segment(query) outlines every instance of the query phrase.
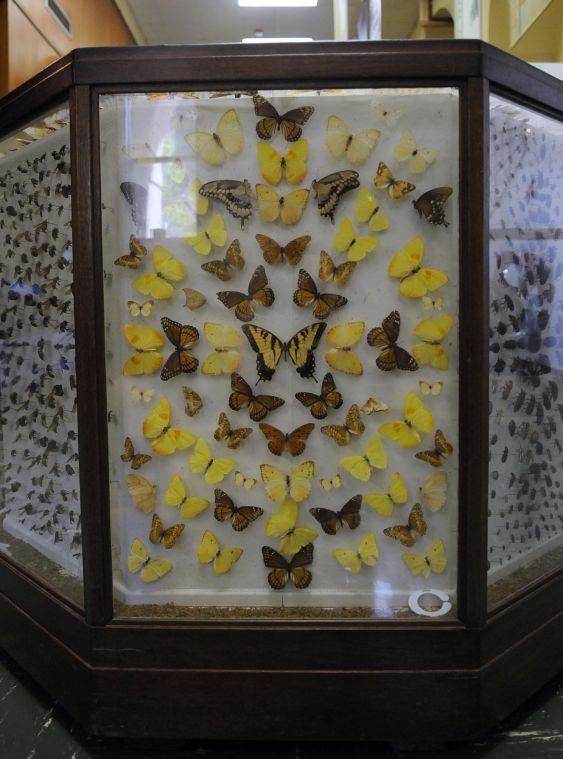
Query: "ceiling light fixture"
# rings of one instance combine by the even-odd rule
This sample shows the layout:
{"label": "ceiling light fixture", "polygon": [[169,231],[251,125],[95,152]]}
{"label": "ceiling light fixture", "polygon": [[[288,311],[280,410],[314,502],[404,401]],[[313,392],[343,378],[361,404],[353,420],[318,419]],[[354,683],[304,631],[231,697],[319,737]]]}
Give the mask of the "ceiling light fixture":
{"label": "ceiling light fixture", "polygon": [[238,0],[239,7],[317,7],[318,3],[318,0]]}
{"label": "ceiling light fixture", "polygon": [[313,41],[311,37],[297,38],[277,38],[255,37],[249,38],[243,38],[242,41],[244,43],[270,43],[303,42],[308,42]]}

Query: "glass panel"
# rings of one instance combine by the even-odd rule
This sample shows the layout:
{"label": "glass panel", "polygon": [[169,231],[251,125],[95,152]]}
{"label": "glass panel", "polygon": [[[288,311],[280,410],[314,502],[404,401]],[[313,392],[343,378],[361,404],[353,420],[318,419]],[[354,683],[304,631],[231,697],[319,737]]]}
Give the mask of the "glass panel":
{"label": "glass panel", "polygon": [[490,287],[491,309],[490,377],[489,566],[489,603],[493,606],[563,563],[563,512],[561,479],[563,474],[561,425],[563,416],[562,349],[562,292],[563,240],[561,232],[563,185],[563,125],[498,97],[492,97],[490,107],[491,126],[490,139],[491,182],[490,193]]}
{"label": "glass panel", "polygon": [[[408,604],[412,592],[436,589],[455,605],[457,524],[458,102],[457,91],[446,89],[263,92],[256,102],[264,118],[258,122],[249,93],[191,93],[106,96],[100,102],[103,223],[114,584],[121,615],[413,616]],[[449,459],[433,452],[436,429],[443,430],[455,453]],[[393,345],[398,327],[390,317],[379,332],[371,332],[397,308],[401,318],[399,343],[421,363]],[[281,113],[293,110],[270,141],[256,139],[276,130],[275,114],[262,95]],[[284,406],[256,399],[249,416],[247,392],[283,398]],[[415,609],[436,611],[443,602],[427,596]],[[293,574],[301,590],[287,577],[286,562],[306,563]],[[313,301],[315,288],[344,297]],[[314,286],[301,274],[301,291],[296,295],[300,267],[312,276]],[[414,457],[427,449],[438,467]],[[330,370],[343,401],[329,390]],[[326,395],[313,406],[305,392]],[[234,512],[244,505],[265,511]],[[248,385],[229,374],[236,368]],[[255,349],[263,354],[257,374]],[[301,140],[286,142],[282,131]],[[240,243],[245,268],[236,255]],[[296,500],[285,501],[288,487]],[[204,406],[195,414],[197,396]]]}
{"label": "glass panel", "polygon": [[0,142],[0,236],[2,240],[0,287],[1,392],[0,423],[1,444],[0,481],[2,500],[0,550],[42,577],[48,584],[77,603],[83,604],[77,436],[72,255],[69,123],[68,107],[61,107]]}

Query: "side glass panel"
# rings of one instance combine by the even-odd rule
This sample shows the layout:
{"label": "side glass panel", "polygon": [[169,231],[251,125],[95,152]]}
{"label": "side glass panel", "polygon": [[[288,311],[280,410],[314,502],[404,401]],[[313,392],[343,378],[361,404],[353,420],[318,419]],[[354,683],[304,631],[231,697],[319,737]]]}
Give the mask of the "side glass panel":
{"label": "side glass panel", "polygon": [[562,303],[563,299],[563,240],[561,232],[563,185],[563,125],[498,97],[490,98],[490,162],[491,166],[490,205],[490,441],[488,549],[489,557],[489,606],[494,607],[528,584],[563,564],[563,449],[562,445],[563,403]]}
{"label": "side glass panel", "polygon": [[74,316],[72,254],[70,152],[68,107],[64,106],[0,141],[0,339],[1,343],[0,382],[0,485],[1,489],[0,550],[41,577],[49,585],[77,603],[83,604],[75,374],[74,361]]}
{"label": "side glass panel", "polygon": [[[415,614],[455,613],[458,507],[458,97],[456,89],[277,91],[261,93],[256,102],[263,115],[258,120],[252,98],[244,93],[162,93],[106,96],[101,99],[101,166],[114,590],[119,614],[133,616],[358,616],[411,617]],[[410,600],[411,594],[431,588],[443,595]],[[295,110],[285,121],[274,116]]]}

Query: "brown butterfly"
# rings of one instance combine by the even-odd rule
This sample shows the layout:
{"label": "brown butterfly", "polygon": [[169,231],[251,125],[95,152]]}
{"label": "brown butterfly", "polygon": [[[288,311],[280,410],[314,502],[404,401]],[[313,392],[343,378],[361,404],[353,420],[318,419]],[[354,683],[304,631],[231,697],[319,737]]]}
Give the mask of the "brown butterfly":
{"label": "brown butterfly", "polygon": [[255,114],[262,117],[256,124],[256,130],[257,134],[260,139],[268,140],[272,138],[277,130],[280,130],[287,141],[292,142],[296,141],[301,137],[302,131],[302,127],[314,113],[314,108],[310,106],[305,106],[294,109],[280,115],[274,106],[267,100],[259,94],[254,94],[253,99]]}
{"label": "brown butterfly", "polygon": [[273,239],[265,235],[260,234],[256,234],[255,238],[263,254],[264,260],[272,266],[284,261],[290,265],[295,266],[299,264],[308,245],[311,239],[309,235],[302,236],[294,239],[282,246]]}
{"label": "brown butterfly", "polygon": [[162,368],[160,377],[164,382],[182,373],[192,373],[198,368],[199,360],[187,351],[196,343],[199,338],[199,334],[198,329],[190,325],[183,325],[166,317],[161,317],[161,325],[163,330],[175,349],[169,357]]}
{"label": "brown butterfly", "polygon": [[380,327],[376,327],[370,330],[367,336],[367,341],[370,346],[380,348],[381,351],[375,362],[381,371],[391,371],[396,368],[408,371],[414,371],[419,369],[419,365],[412,355],[397,344],[400,331],[400,315],[398,311],[394,310],[384,319]]}
{"label": "brown butterfly", "polygon": [[309,586],[312,580],[312,573],[304,567],[312,564],[314,552],[314,547],[311,542],[304,546],[289,560],[285,559],[281,554],[268,546],[262,546],[262,553],[265,566],[273,570],[268,575],[268,583],[274,589],[279,590],[284,588],[290,578],[297,589],[303,589]]}
{"label": "brown butterfly", "polygon": [[321,393],[317,394],[308,392],[299,392],[295,394],[295,398],[307,408],[309,408],[312,416],[317,419],[322,419],[326,418],[329,407],[335,410],[340,408],[343,403],[343,399],[340,393],[336,390],[336,386],[333,377],[332,373],[327,373],[323,379],[321,387]]}
{"label": "brown butterfly", "polygon": [[395,179],[391,171],[385,163],[381,161],[378,166],[377,172],[374,181],[376,189],[387,189],[389,196],[393,199],[402,199],[407,193],[417,189],[415,185],[405,180]]}
{"label": "brown butterfly", "polygon": [[212,198],[224,203],[229,213],[235,218],[241,219],[241,229],[244,229],[246,222],[250,217],[252,213],[252,189],[248,181],[245,179],[241,181],[237,180],[216,180],[208,182],[200,187],[199,192],[202,196]]}
{"label": "brown butterfly", "polygon": [[305,269],[300,269],[298,280],[298,288],[294,291],[293,300],[295,304],[301,307],[306,307],[314,303],[313,313],[316,318],[324,320],[330,315],[332,311],[342,307],[348,302],[347,298],[333,293],[320,293],[311,275]]}
{"label": "brown butterfly", "polygon": [[200,411],[203,406],[203,400],[197,392],[187,386],[183,386],[182,389],[185,402],[185,412],[189,417],[193,417]]}
{"label": "brown butterfly", "polygon": [[218,422],[218,426],[214,433],[215,440],[222,442],[226,442],[228,448],[232,450],[237,449],[243,441],[251,435],[254,429],[250,428],[241,428],[233,429],[230,424],[228,418],[224,412],[220,412]]}
{"label": "brown butterfly", "polygon": [[432,225],[448,227],[449,223],[445,219],[445,205],[448,199],[453,194],[453,188],[445,186],[432,189],[424,193],[417,199],[412,201],[413,206],[418,212],[420,217],[423,217]]}
{"label": "brown butterfly", "polygon": [[447,440],[442,430],[438,429],[435,432],[434,450],[421,451],[415,454],[415,457],[428,463],[434,467],[441,467],[445,459],[452,455],[453,451],[453,447]]}
{"label": "brown butterfly", "polygon": [[237,507],[234,503],[230,496],[220,489],[215,489],[214,493],[215,499],[215,505],[214,516],[219,522],[224,522],[230,519],[232,528],[236,531],[241,531],[246,529],[249,525],[263,514],[264,510],[260,507],[244,506]]}
{"label": "brown butterfly", "polygon": [[129,253],[121,256],[114,260],[114,264],[117,266],[127,267],[133,269],[139,268],[143,258],[147,256],[147,250],[134,235],[130,235],[129,242]]}
{"label": "brown butterfly", "polygon": [[334,535],[338,532],[340,528],[346,524],[351,529],[356,529],[359,525],[361,521],[360,509],[362,504],[362,495],[358,494],[350,499],[339,511],[335,511],[324,508],[312,508],[308,510],[314,518],[319,522],[324,532],[330,535]]}
{"label": "brown butterfly", "polygon": [[406,525],[397,525],[384,529],[383,532],[387,536],[400,541],[403,546],[408,547],[413,546],[416,540],[416,533],[422,537],[427,531],[427,525],[425,521],[420,503],[415,503],[410,512]]}
{"label": "brown butterfly", "polygon": [[245,261],[242,255],[239,240],[234,239],[227,250],[223,260],[213,260],[200,265],[203,270],[214,275],[223,281],[229,281],[235,273],[243,269]]}
{"label": "brown butterfly", "polygon": [[185,527],[184,523],[179,524],[175,524],[170,527],[165,529],[158,515],[153,513],[151,529],[149,536],[149,540],[154,544],[161,543],[166,549],[170,549],[175,545],[176,541],[183,531]]}
{"label": "brown butterfly", "polygon": [[319,277],[324,283],[333,280],[338,287],[345,285],[349,279],[356,266],[356,262],[352,261],[348,261],[336,266],[330,256],[325,250],[320,251],[319,270]]}
{"label": "brown butterfly", "polygon": [[351,170],[343,170],[328,175],[320,179],[312,181],[312,186],[317,202],[321,217],[328,217],[334,224],[334,214],[342,196],[346,193],[360,186],[359,176],[358,172]]}
{"label": "brown butterfly", "polygon": [[229,405],[231,409],[237,411],[243,408],[249,408],[249,416],[254,421],[260,421],[264,419],[268,413],[284,405],[285,401],[279,397],[268,395],[254,395],[250,386],[239,374],[235,372],[231,374],[231,387],[232,391],[229,398]]}
{"label": "brown butterfly", "polygon": [[328,425],[321,428],[321,433],[331,438],[340,446],[346,446],[350,441],[350,435],[361,435],[365,430],[365,425],[361,419],[359,407],[354,403],[348,411],[344,425]]}
{"label": "brown butterfly", "polygon": [[186,298],[184,306],[191,310],[195,310],[200,308],[205,305],[207,301],[205,296],[200,292],[194,289],[190,288],[182,288]]}
{"label": "brown butterfly", "polygon": [[275,455],[280,456],[287,449],[290,454],[295,457],[300,455],[305,451],[307,439],[315,427],[314,423],[309,423],[301,426],[288,433],[284,433],[275,427],[265,423],[260,423],[259,427],[268,442],[268,449]]}
{"label": "brown butterfly", "polygon": [[124,443],[124,451],[120,458],[124,462],[130,463],[131,469],[138,470],[146,463],[152,460],[152,456],[145,454],[135,453],[133,444],[130,438],[126,436]]}
{"label": "brown butterfly", "polygon": [[235,291],[222,291],[217,293],[218,298],[228,309],[235,307],[235,315],[240,321],[247,322],[252,320],[255,315],[253,301],[266,307],[270,307],[274,303],[275,297],[273,290],[268,286],[268,280],[263,266],[258,266],[251,277],[248,287],[248,293],[244,293]]}

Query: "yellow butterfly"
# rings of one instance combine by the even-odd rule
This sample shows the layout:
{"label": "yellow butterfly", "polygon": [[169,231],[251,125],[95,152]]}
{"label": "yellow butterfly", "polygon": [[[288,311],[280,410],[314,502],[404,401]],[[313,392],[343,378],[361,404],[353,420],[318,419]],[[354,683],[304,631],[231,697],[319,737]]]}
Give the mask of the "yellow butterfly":
{"label": "yellow butterfly", "polygon": [[174,289],[170,282],[179,282],[183,280],[185,276],[185,268],[182,262],[176,259],[167,249],[157,244],[153,249],[152,254],[153,262],[156,272],[152,274],[146,274],[139,277],[132,282],[132,286],[139,292],[144,295],[149,295],[158,300],[171,298],[174,294]]}
{"label": "yellow butterfly", "polygon": [[147,403],[151,401],[154,394],[154,389],[150,388],[146,390],[142,390],[136,386],[131,387],[131,399],[138,402],[142,401]]}
{"label": "yellow butterfly", "polygon": [[425,310],[433,309],[437,311],[442,311],[444,306],[444,298],[440,297],[433,299],[428,296],[422,296],[421,301],[422,305]]}
{"label": "yellow butterfly", "polygon": [[436,512],[442,509],[446,502],[447,490],[447,472],[442,471],[431,474],[427,478],[422,484],[419,489],[423,503],[432,512]]}
{"label": "yellow butterfly", "polygon": [[206,530],[203,535],[201,542],[198,548],[198,559],[200,563],[205,564],[213,562],[213,567],[216,574],[223,574],[229,572],[233,564],[239,560],[243,553],[243,549],[234,547],[230,548],[222,546],[210,530]]}
{"label": "yellow butterfly", "polygon": [[402,476],[399,472],[395,472],[390,483],[388,493],[373,493],[365,495],[365,502],[372,508],[382,517],[388,517],[393,513],[394,505],[407,503],[408,497],[408,493],[406,485]]}
{"label": "yellow butterfly", "polygon": [[265,464],[260,464],[261,476],[267,496],[271,499],[280,503],[284,501],[288,494],[295,501],[299,503],[307,499],[310,493],[314,474],[315,465],[313,461],[306,461],[297,465],[292,471],[290,475],[286,474],[273,465]]}
{"label": "yellow butterfly", "polygon": [[186,141],[194,151],[198,155],[208,164],[212,166],[218,166],[223,164],[228,154],[232,156],[239,155],[242,150],[244,142],[242,128],[237,113],[234,109],[229,109],[222,114],[213,133],[196,131],[185,136]]}
{"label": "yellow butterfly", "polygon": [[242,487],[246,490],[252,489],[256,483],[256,479],[247,477],[241,472],[237,470],[235,473],[235,483],[238,487]]}
{"label": "yellow butterfly", "polygon": [[400,278],[399,292],[406,297],[413,298],[419,298],[427,294],[427,292],[436,290],[448,282],[448,277],[446,273],[440,270],[428,268],[420,268],[424,254],[424,243],[420,237],[416,237],[411,240],[398,252],[394,254],[388,266],[388,273],[390,277]]}
{"label": "yellow butterfly", "polygon": [[283,156],[269,144],[263,141],[259,141],[257,147],[260,170],[263,179],[271,184],[276,185],[281,181],[284,170],[286,181],[293,185],[299,184],[304,178],[307,171],[308,143],[305,138],[294,143]]}
{"label": "yellow butterfly", "polygon": [[195,473],[203,473],[205,481],[209,484],[216,484],[222,481],[232,470],[236,464],[234,460],[227,458],[212,458],[210,449],[205,439],[200,437],[197,441],[195,446],[194,451],[189,460],[190,470]]}
{"label": "yellow butterfly", "polygon": [[359,341],[363,334],[365,329],[365,322],[349,322],[335,325],[328,330],[326,337],[327,342],[332,346],[325,354],[324,358],[328,365],[332,368],[347,374],[356,375],[363,375],[363,368],[362,363],[356,354],[351,348]]}
{"label": "yellow butterfly", "polygon": [[384,106],[380,103],[376,103],[374,106],[374,116],[377,121],[385,123],[388,127],[392,127],[403,116],[404,110],[396,108],[394,109]]}
{"label": "yellow butterfly", "polygon": [[384,469],[387,467],[387,454],[378,433],[374,433],[367,446],[363,455],[352,455],[340,459],[340,465],[355,478],[365,482],[369,481],[371,474],[371,468]]}
{"label": "yellow butterfly", "polygon": [[418,147],[414,136],[411,130],[405,129],[402,134],[400,141],[395,147],[393,151],[393,155],[396,160],[400,162],[408,161],[409,170],[413,173],[423,173],[426,169],[428,165],[434,162],[438,155],[438,151],[434,149],[425,147],[420,148]]}
{"label": "yellow butterfly", "polygon": [[424,380],[419,380],[419,389],[423,395],[431,395],[436,396],[442,393],[443,386],[443,382],[439,381],[432,383],[430,383]]}
{"label": "yellow butterfly", "polygon": [[165,504],[171,507],[178,508],[183,519],[192,519],[202,512],[208,507],[210,502],[204,498],[190,497],[183,480],[179,475],[174,475],[171,480],[165,492],[164,499]]}
{"label": "yellow butterfly", "polygon": [[150,513],[154,507],[156,502],[156,494],[157,486],[142,476],[137,474],[129,474],[127,477],[127,487],[136,508],[145,513]]}
{"label": "yellow butterfly", "polygon": [[336,474],[331,478],[323,478],[320,480],[320,484],[323,489],[328,492],[332,489],[339,489],[342,485],[342,478],[340,474]]}
{"label": "yellow butterfly", "polygon": [[156,404],[153,410],[143,422],[142,429],[144,436],[152,440],[151,446],[154,451],[162,455],[169,455],[178,450],[183,450],[192,445],[195,441],[195,437],[189,432],[176,428],[170,427],[171,417],[171,409],[170,402],[166,397],[162,397]]}
{"label": "yellow butterfly", "polygon": [[195,210],[196,215],[205,215],[209,209],[209,198],[203,196],[198,192],[202,186],[202,182],[198,178],[194,178],[188,185],[188,197],[189,195],[188,205]]}
{"label": "yellow butterfly", "polygon": [[265,535],[280,538],[280,553],[285,556],[291,556],[298,552],[302,547],[316,540],[318,534],[316,530],[296,526],[299,512],[299,505],[293,500],[289,498],[282,503],[278,509],[267,521],[265,527]]}
{"label": "yellow butterfly", "polygon": [[423,575],[425,579],[428,579],[432,570],[435,573],[440,574],[444,571],[447,565],[447,556],[444,541],[438,538],[431,546],[427,555],[423,555],[412,553],[406,553],[401,555],[404,562],[414,576]]}
{"label": "yellow butterfly", "polygon": [[291,225],[296,223],[300,220],[302,216],[308,201],[310,189],[300,189],[289,192],[286,196],[281,196],[272,188],[262,184],[256,184],[256,192],[260,216],[264,221],[273,222],[280,218],[283,223],[287,225]]}
{"label": "yellow butterfly", "polygon": [[241,337],[239,332],[235,328],[212,322],[204,322],[204,334],[207,340],[214,350],[204,361],[202,367],[202,373],[212,375],[218,375],[222,373],[226,373],[230,374],[238,369],[241,359],[240,355],[235,349],[240,345]]}
{"label": "yellow butterfly", "polygon": [[374,179],[374,184],[376,188],[382,190],[387,189],[390,198],[399,200],[404,198],[410,192],[417,188],[415,185],[405,180],[395,178],[388,166],[383,161],[379,161],[378,167],[376,175]]}
{"label": "yellow butterfly", "polygon": [[123,376],[132,376],[155,373],[160,369],[163,363],[163,357],[158,351],[164,344],[164,339],[160,333],[152,327],[142,327],[135,324],[125,324],[123,327],[125,337],[131,346],[135,349],[135,353],[126,360],[123,369]]}
{"label": "yellow butterfly", "polygon": [[449,360],[447,354],[441,345],[442,340],[446,337],[452,328],[454,322],[452,317],[448,315],[444,315],[421,320],[416,326],[414,330],[414,335],[424,342],[415,344],[412,349],[412,354],[420,364],[429,365],[437,369],[443,370],[447,370],[449,365]]}
{"label": "yellow butterfly", "polygon": [[432,414],[424,405],[420,399],[413,391],[407,394],[405,405],[405,417],[403,421],[397,421],[385,423],[378,428],[379,432],[386,437],[396,442],[399,446],[408,448],[415,447],[420,444],[421,440],[420,433],[428,433],[432,431],[434,424],[434,419]]}
{"label": "yellow butterfly", "polygon": [[213,246],[223,247],[226,243],[227,239],[227,232],[224,221],[221,215],[218,212],[211,220],[204,231],[200,231],[196,235],[186,237],[185,239],[188,245],[198,254],[208,256]]}
{"label": "yellow butterfly", "polygon": [[136,317],[140,316],[147,317],[151,315],[154,302],[153,300],[148,300],[140,304],[135,301],[129,300],[127,303],[129,311],[132,317]]}
{"label": "yellow butterfly", "polygon": [[337,251],[341,253],[347,253],[347,257],[348,261],[356,262],[364,259],[368,253],[373,251],[379,243],[377,238],[368,236],[360,237],[357,236],[352,223],[348,217],[345,217],[340,223],[333,240],[333,244]]}
{"label": "yellow butterfly", "polygon": [[344,155],[352,163],[363,163],[369,156],[381,134],[380,130],[374,129],[368,129],[352,135],[346,123],[337,116],[332,115],[328,118],[326,130],[326,146],[333,157],[338,158]]}
{"label": "yellow butterfly", "polygon": [[130,573],[135,573],[141,570],[140,576],[142,581],[146,583],[155,581],[169,573],[172,569],[172,565],[169,561],[152,559],[149,554],[148,550],[140,539],[135,538],[132,542],[128,559],[128,569]]}
{"label": "yellow butterfly", "polygon": [[381,210],[373,194],[367,188],[361,187],[357,197],[355,207],[356,220],[361,223],[367,223],[371,232],[380,232],[389,229],[389,219]]}
{"label": "yellow butterfly", "polygon": [[356,550],[344,549],[333,549],[333,555],[340,565],[349,571],[356,574],[360,572],[363,563],[368,566],[375,566],[379,557],[379,552],[374,534],[370,532],[365,534],[361,540]]}

